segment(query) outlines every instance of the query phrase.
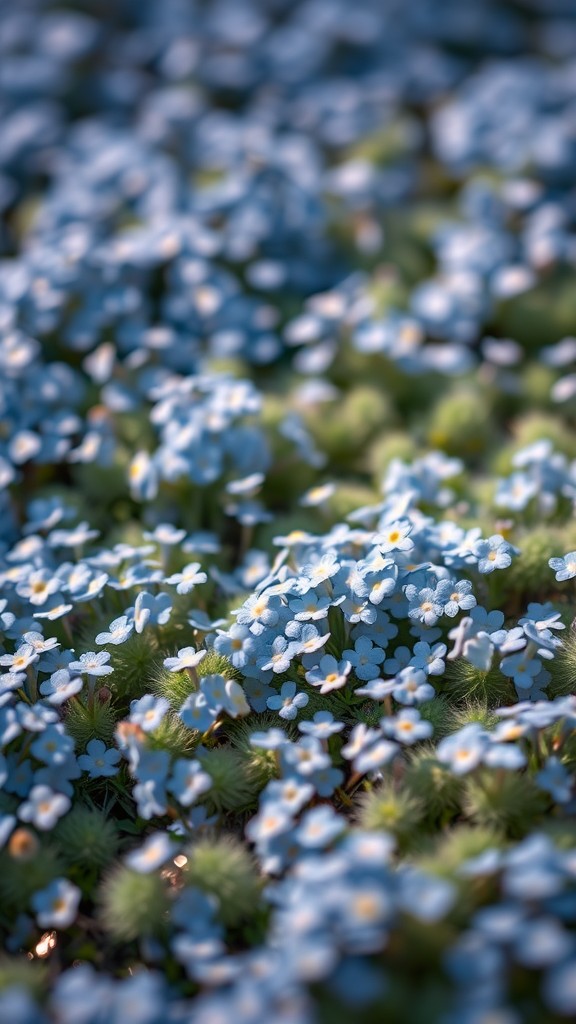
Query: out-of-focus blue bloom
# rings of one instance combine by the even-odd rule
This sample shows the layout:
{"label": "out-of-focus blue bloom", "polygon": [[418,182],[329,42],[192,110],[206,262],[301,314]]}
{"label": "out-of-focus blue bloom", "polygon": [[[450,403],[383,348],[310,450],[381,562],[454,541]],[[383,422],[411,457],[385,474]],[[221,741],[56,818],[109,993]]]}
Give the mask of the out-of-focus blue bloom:
{"label": "out-of-focus blue bloom", "polygon": [[65,928],[75,919],[81,896],[80,890],[65,878],[58,878],[53,881],[44,889],[35,893],[32,898],[32,907],[36,914],[37,920],[41,927],[54,927]]}
{"label": "out-of-focus blue bloom", "polygon": [[66,814],[71,805],[70,799],[61,793],[54,792],[49,786],[41,784],[32,787],[26,801],[19,806],[18,817],[25,822],[32,822],[39,830],[48,831],[52,829],[62,815]]}
{"label": "out-of-focus blue bloom", "polygon": [[118,763],[120,760],[120,752],[114,748],[107,748],[104,741],[94,738],[87,743],[86,752],[78,757],[78,768],[89,773],[90,778],[111,777],[118,773]]}

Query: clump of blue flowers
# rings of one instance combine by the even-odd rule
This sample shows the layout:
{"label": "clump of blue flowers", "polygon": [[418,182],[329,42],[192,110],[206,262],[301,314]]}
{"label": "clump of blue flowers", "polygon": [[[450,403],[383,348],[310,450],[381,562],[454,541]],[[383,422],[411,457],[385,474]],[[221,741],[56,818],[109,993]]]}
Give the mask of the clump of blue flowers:
{"label": "clump of blue flowers", "polygon": [[477,0],[473,12],[452,1],[254,0],[28,3],[0,8],[0,1020],[18,1024],[216,1024],[335,1024],[407,1021],[420,1024],[561,1024],[576,1016],[576,448],[574,148],[573,57],[576,11],[544,0]]}

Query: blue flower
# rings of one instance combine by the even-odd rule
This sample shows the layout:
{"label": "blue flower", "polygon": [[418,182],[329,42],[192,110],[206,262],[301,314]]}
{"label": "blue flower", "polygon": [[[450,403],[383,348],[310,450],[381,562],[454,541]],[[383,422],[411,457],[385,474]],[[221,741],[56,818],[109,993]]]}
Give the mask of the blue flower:
{"label": "blue flower", "polygon": [[22,644],[14,654],[4,654],[0,656],[0,665],[9,667],[10,672],[15,674],[25,671],[29,666],[38,660],[39,655],[30,644]]}
{"label": "blue flower", "polygon": [[303,592],[316,587],[335,576],[338,572],[340,567],[336,550],[327,550],[313,560],[303,565],[302,570]]}
{"label": "blue flower", "polygon": [[209,938],[218,938],[220,934],[220,928],[215,919],[218,907],[218,900],[213,896],[202,892],[196,887],[187,886],[179,892],[170,912],[170,919],[173,924],[182,929],[190,936],[195,936],[201,942]]}
{"label": "blue flower", "polygon": [[278,622],[280,605],[280,599],[275,596],[268,596],[262,593],[249,598],[237,612],[237,623],[244,624],[257,628],[252,628],[253,633],[261,632],[266,627],[274,626]]}
{"label": "blue flower", "polygon": [[567,554],[559,558],[550,558],[548,564],[555,572],[555,577],[557,581],[562,582],[576,577],[576,551],[572,551]]}
{"label": "blue flower", "polygon": [[433,727],[431,723],[421,719],[420,713],[415,709],[406,708],[400,711],[395,717],[382,719],[382,724],[386,734],[397,741],[406,745],[411,745],[420,740],[429,738],[433,732]]}
{"label": "blue flower", "polygon": [[440,580],[436,589],[436,600],[443,604],[443,613],[448,616],[453,618],[458,614],[459,610],[471,610],[476,604],[476,599],[472,592],[472,585],[470,581],[466,580],[462,580],[455,583],[449,580]]}
{"label": "blue flower", "polygon": [[558,758],[550,755],[547,759],[543,768],[536,774],[535,778],[540,788],[549,793],[557,803],[568,803],[572,797],[572,779],[566,768]]}
{"label": "blue flower", "polygon": [[167,523],[158,523],[153,531],[144,531],[143,536],[145,540],[153,541],[163,547],[170,547],[180,544],[184,539],[186,535],[186,530],[176,528],[173,524]]}
{"label": "blue flower", "polygon": [[470,723],[451,735],[441,740],[436,750],[436,756],[441,763],[448,765],[453,773],[457,775],[465,774],[471,771],[481,763],[488,741],[488,736],[478,723]]}
{"label": "blue flower", "polygon": [[250,736],[250,745],[257,748],[272,750],[278,750],[288,742],[286,734],[282,729],[273,727],[266,732],[253,732]]}
{"label": "blue flower", "polygon": [[375,622],[377,615],[376,607],[363,599],[346,598],[342,605],[342,612],[346,620],[351,623],[362,623],[371,624]]}
{"label": "blue flower", "polygon": [[168,790],[173,794],[182,806],[189,807],[205,792],[211,788],[212,784],[211,778],[202,768],[198,761],[179,758],[173,764],[171,777],[167,785]]}
{"label": "blue flower", "polygon": [[363,750],[353,761],[353,768],[354,772],[362,775],[380,768],[391,761],[400,750],[397,744],[381,737],[372,745]]}
{"label": "blue flower", "polygon": [[285,636],[277,636],[267,647],[266,651],[262,656],[257,659],[257,667],[264,671],[272,669],[274,673],[285,673],[289,668],[293,659],[299,651],[299,644],[295,641],[289,641]]}
{"label": "blue flower", "polygon": [[338,661],[331,655],[323,655],[318,666],[307,671],[305,675],[306,681],[311,685],[319,687],[321,694],[329,693],[333,690],[341,688],[346,685],[351,667],[351,663],[344,659]]}
{"label": "blue flower", "polygon": [[296,597],[291,599],[288,606],[297,621],[319,620],[327,617],[329,610],[333,603],[331,596],[326,594],[322,595],[313,590],[307,592],[304,597]]}
{"label": "blue flower", "polygon": [[366,696],[375,701],[381,701],[393,694],[397,684],[396,679],[386,680],[377,678],[370,681],[364,686],[355,690],[356,695]]}
{"label": "blue flower", "polygon": [[32,763],[30,759],[20,760],[18,754],[14,752],[7,756],[7,774],[2,784],[5,791],[13,793],[21,797],[26,797],[31,789],[34,777],[34,773]]}
{"label": "blue flower", "polygon": [[35,606],[39,606],[44,605],[49,598],[60,590],[62,585],[60,579],[47,569],[38,569],[30,573],[24,582],[17,584],[16,591],[21,597],[27,597],[30,603]]}
{"label": "blue flower", "polygon": [[483,759],[483,763],[494,768],[503,768],[509,770],[516,770],[524,767],[527,762],[526,756],[519,747],[511,743],[500,743],[492,741],[486,750]]}
{"label": "blue flower", "polygon": [[530,969],[555,966],[573,953],[574,947],[573,935],[560,922],[549,916],[543,916],[533,920],[524,922],[513,944],[513,954],[515,961]]}
{"label": "blue flower", "polygon": [[68,667],[70,672],[76,672],[80,674],[87,674],[93,677],[98,677],[110,674],[114,671],[113,667],[107,664],[111,657],[110,653],[105,651],[97,653],[93,652],[88,652],[80,656],[79,660],[70,662]]}
{"label": "blue flower", "polygon": [[384,528],[374,537],[373,542],[383,554],[394,551],[402,551],[407,552],[413,550],[414,544],[409,535],[412,533],[414,526],[409,520],[397,520]]}
{"label": "blue flower", "polygon": [[412,653],[408,647],[404,646],[400,646],[395,649],[392,657],[385,660],[384,665],[384,671],[389,674],[395,675],[402,669],[406,667],[411,663]]}
{"label": "blue flower", "polygon": [[48,724],[31,745],[30,751],[37,759],[48,765],[61,765],[65,763],[74,748],[73,740],[65,733],[63,724],[58,723],[54,724]]}
{"label": "blue flower", "polygon": [[264,802],[261,806],[257,815],[249,821],[246,827],[246,836],[252,843],[260,843],[265,842],[291,829],[293,824],[293,818],[291,814],[285,807],[281,807],[278,803]]}
{"label": "blue flower", "polygon": [[80,889],[64,878],[56,878],[47,887],[33,894],[31,903],[39,925],[43,928],[66,928],[73,922],[76,917],[81,895]]}
{"label": "blue flower", "polygon": [[32,787],[26,801],[19,806],[18,816],[21,820],[33,823],[39,830],[48,831],[53,828],[61,816],[67,813],[71,805],[70,799],[62,793],[56,793],[47,785],[40,784]]}
{"label": "blue flower", "polygon": [[427,681],[426,674],[421,670],[410,667],[402,669],[396,678],[396,685],[394,686],[393,693],[395,700],[404,705],[411,705],[425,702],[432,699],[435,695],[435,690]]}
{"label": "blue flower", "polygon": [[416,669],[421,669],[428,675],[439,676],[443,675],[445,668],[445,663],[444,658],[447,651],[446,645],[442,643],[435,644],[433,647],[424,641],[419,641],[414,646],[413,651],[413,655],[410,661],[410,667]]}
{"label": "blue flower", "polygon": [[350,734],[347,744],[341,748],[341,755],[347,759],[352,760],[357,757],[360,753],[370,748],[382,735],[381,730],[369,728],[365,723],[361,722],[354,726]]}
{"label": "blue flower", "polygon": [[331,761],[329,754],[325,751],[320,741],[311,734],[300,738],[297,743],[284,743],[280,749],[280,760],[283,771],[287,774],[297,773],[309,779],[317,771],[330,767]]}
{"label": "blue flower", "polygon": [[165,832],[157,832],[146,839],[144,843],[139,849],[131,851],[124,859],[128,867],[139,873],[150,873],[167,861],[173,854],[175,850],[175,845],[169,834]]}
{"label": "blue flower", "polygon": [[285,628],[286,635],[297,643],[298,653],[303,655],[303,663],[310,663],[310,656],[325,646],[330,638],[331,633],[326,633],[321,635],[317,627],[311,623],[306,623],[293,621],[288,623]]}
{"label": "blue flower", "polygon": [[200,563],[194,562],[185,566],[181,571],[166,578],[165,582],[169,584],[177,584],[176,590],[180,594],[188,594],[197,585],[206,582],[207,578],[207,574],[200,570]]}
{"label": "blue flower", "polygon": [[398,577],[398,566],[392,559],[370,554],[364,561],[360,577],[354,579],[353,592],[359,597],[368,599],[371,604],[377,606],[382,604],[383,600],[393,595],[396,588]]}
{"label": "blue flower", "polygon": [[312,721],[304,721],[299,723],[298,727],[301,732],[313,735],[320,739],[327,739],[332,735],[342,731],[344,724],[340,722],[336,722],[331,712],[327,711],[319,711],[315,713]]}
{"label": "blue flower", "polygon": [[534,679],[542,669],[542,662],[536,658],[532,658],[525,653],[517,653],[503,658],[500,664],[500,669],[502,673],[513,678],[515,686],[521,689],[528,689],[533,685]]}
{"label": "blue flower", "polygon": [[383,662],[385,655],[382,649],[373,645],[372,641],[365,637],[359,637],[355,642],[354,649],[347,649],[343,651],[343,658],[347,660],[355,670],[355,674],[358,679],[365,681],[376,678],[379,673],[378,666]]}
{"label": "blue flower", "polygon": [[137,633],[142,633],[147,624],[163,626],[169,621],[172,609],[172,602],[169,596],[164,593],[160,593],[154,596],[146,591],[140,591],[137,596],[135,601],[133,614],[134,618],[134,627]]}
{"label": "blue flower", "polygon": [[187,669],[193,669],[206,655],[206,650],[202,650],[196,651],[194,647],[189,646],[178,651],[178,655],[173,657],[165,658],[163,662],[165,668],[173,672],[183,671]]}
{"label": "blue flower", "polygon": [[400,891],[399,896],[399,905],[403,911],[428,924],[441,920],[448,913],[455,903],[457,894],[455,886],[445,879],[434,877],[426,874],[413,867],[407,867],[399,872]]}
{"label": "blue flower", "polygon": [[391,622],[388,614],[382,607],[378,607],[373,621],[369,623],[361,622],[355,625],[351,632],[351,637],[355,640],[360,636],[365,636],[378,646],[385,650],[388,646],[390,640],[394,638],[398,635],[398,626]]}
{"label": "blue flower", "polygon": [[287,681],[282,686],[279,694],[267,698],[267,706],[272,710],[278,710],[280,717],[289,720],[296,718],[298,711],[307,705],[309,701],[308,695],[301,692],[297,693],[297,688],[295,683],[291,681]]}
{"label": "blue flower", "polygon": [[249,704],[255,712],[261,713],[266,710],[267,704],[266,705],[267,698],[275,693],[273,687],[266,683],[254,678],[246,678],[244,681],[244,692]]}
{"label": "blue flower", "polygon": [[150,694],[145,694],[144,696],[131,702],[129,721],[140,726],[144,732],[151,732],[157,729],[169,708],[169,702],[166,698],[160,697],[155,697]]}
{"label": "blue flower", "polygon": [[501,536],[497,534],[487,539],[478,540],[473,547],[473,552],[478,561],[478,569],[480,573],[487,574],[492,572],[497,569],[504,569],[511,565],[512,557],[512,549],[510,544]]}
{"label": "blue flower", "polygon": [[408,584],[404,589],[406,597],[410,603],[408,613],[409,617],[422,623],[426,626],[433,626],[442,614],[444,609],[441,599],[437,595],[437,590],[430,587],[419,588],[416,584]]}
{"label": "blue flower", "polygon": [[101,645],[109,643],[115,645],[123,644],[130,636],[134,629],[134,622],[126,615],[122,615],[111,622],[108,631],[104,631],[97,634],[95,638],[95,643]]}
{"label": "blue flower", "polygon": [[334,767],[326,766],[327,767],[317,769],[307,776],[314,788],[318,796],[325,798],[330,797],[341,784],[344,780],[344,773],[339,769]]}
{"label": "blue flower", "polygon": [[311,800],[315,793],[315,787],[309,782],[305,782],[297,778],[289,778],[282,780],[271,780],[264,789],[262,796],[263,801],[269,802],[273,805],[278,805],[284,809],[290,814],[298,814],[307,803]]}
{"label": "blue flower", "polygon": [[392,914],[391,895],[387,884],[380,878],[364,878],[360,871],[357,876],[343,880],[341,890],[339,930],[345,936],[347,948],[351,953],[363,954],[368,950],[381,947],[390,925]]}
{"label": "blue flower", "polygon": [[15,816],[11,814],[0,814],[0,849],[3,848],[13,830],[17,820]]}
{"label": "blue flower", "polygon": [[236,668],[243,668],[246,664],[249,656],[255,649],[255,640],[247,625],[234,623],[227,632],[219,630],[213,642],[213,647],[217,652],[226,656]]}
{"label": "blue flower", "polygon": [[178,713],[182,721],[188,728],[204,732],[214,723],[217,712],[209,703],[206,696],[203,692],[194,692],[188,696],[182,705]]}
{"label": "blue flower", "polygon": [[42,654],[55,650],[60,646],[59,641],[54,637],[46,639],[43,637],[42,633],[35,631],[24,632],[22,639],[25,643],[29,644],[35,649],[37,653]]}
{"label": "blue flower", "polygon": [[78,765],[80,769],[89,773],[90,778],[111,777],[118,773],[118,769],[117,765],[120,760],[120,752],[114,748],[107,748],[105,744],[102,740],[95,738],[88,742],[86,749],[86,753],[78,756]]}
{"label": "blue flower", "polygon": [[552,1011],[566,1017],[576,1015],[576,960],[573,954],[561,963],[555,963],[545,975],[542,990],[545,1003]]}
{"label": "blue flower", "polygon": [[303,816],[299,825],[296,829],[294,834],[299,843],[307,849],[322,849],[330,845],[345,829],[345,821],[341,816],[337,815],[330,805],[321,805],[307,811]]}
{"label": "blue flower", "polygon": [[50,704],[58,706],[81,691],[83,686],[82,679],[78,676],[72,677],[66,669],[62,669],[55,672],[46,680],[40,684],[40,693],[45,696]]}
{"label": "blue flower", "polygon": [[131,495],[135,500],[150,501],[157,497],[159,481],[157,468],[147,452],[141,450],[132,458],[128,471],[128,476]]}

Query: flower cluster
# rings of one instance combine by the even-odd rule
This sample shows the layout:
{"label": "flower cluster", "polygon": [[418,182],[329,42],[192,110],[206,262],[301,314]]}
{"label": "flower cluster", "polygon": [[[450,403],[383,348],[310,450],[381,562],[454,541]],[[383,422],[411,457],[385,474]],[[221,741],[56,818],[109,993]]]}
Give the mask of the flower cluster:
{"label": "flower cluster", "polygon": [[322,1024],[408,1020],[417,1024],[558,1024],[576,1016],[576,630],[575,300],[573,48],[576,18],[569,4],[526,0],[396,4],[394,0],[255,0],[28,3],[0,8],[0,771],[0,1019],[20,1024],[217,1024]]}

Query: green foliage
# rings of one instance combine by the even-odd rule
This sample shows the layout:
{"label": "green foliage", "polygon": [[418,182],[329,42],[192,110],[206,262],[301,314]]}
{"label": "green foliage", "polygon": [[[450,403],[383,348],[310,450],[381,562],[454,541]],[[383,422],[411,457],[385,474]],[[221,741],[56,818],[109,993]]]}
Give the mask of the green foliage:
{"label": "green foliage", "polygon": [[494,472],[500,475],[509,475],[513,470],[513,456],[522,449],[542,439],[547,439],[551,441],[555,450],[564,454],[569,458],[576,458],[576,443],[573,432],[569,430],[561,418],[540,411],[532,410],[517,416],[512,424],[513,442],[495,453],[491,466]]}
{"label": "green foliage", "polygon": [[0,960],[0,994],[11,987],[24,989],[39,1000],[44,995],[44,991],[48,978],[48,965],[38,960],[31,960],[15,956],[1,955]]}
{"label": "green foliage", "polygon": [[320,449],[328,454],[334,460],[347,462],[354,459],[354,469],[359,470],[358,461],[372,437],[379,431],[393,423],[394,415],[387,394],[372,385],[358,384],[343,396],[308,413],[305,417],[306,424]]}
{"label": "green foliage", "polygon": [[63,860],[55,849],[43,843],[41,847],[32,858],[14,859],[7,850],[0,851],[0,906],[3,910],[9,907],[19,912],[28,904],[31,897],[35,892],[44,888],[52,881],[65,873]]}
{"label": "green foliage", "polygon": [[243,844],[232,836],[209,837],[198,840],[184,851],[188,859],[184,869],[184,875],[186,882],[215,897],[218,903],[218,915],[226,926],[237,927],[252,917],[259,905],[262,887],[262,883],[257,873],[255,863]]}
{"label": "green foliage", "polygon": [[165,750],[175,757],[183,757],[190,754],[200,739],[200,733],[196,730],[192,730],[186,727],[179,717],[169,712],[162,720],[157,728],[147,735],[147,743],[150,749]]}
{"label": "green foliage", "polygon": [[558,649],[554,660],[546,664],[552,678],[547,688],[547,693],[550,699],[575,692],[576,686],[576,631],[571,627],[560,634],[562,641],[562,646]]}
{"label": "green foliage", "polygon": [[561,850],[573,850],[576,846],[576,831],[573,820],[569,819],[562,819],[547,815],[539,827],[544,832],[551,838],[555,846]]}
{"label": "green foliage", "polygon": [[468,777],[466,781],[464,804],[465,813],[473,821],[483,827],[499,831],[512,838],[520,838],[526,835],[535,825],[544,813],[549,804],[549,799],[536,785],[530,775],[505,770],[497,771],[483,770]]}
{"label": "green foliage", "polygon": [[[256,719],[238,719],[226,725],[226,731],[232,745],[240,754],[244,761],[249,778],[259,790],[265,786],[268,781],[278,775],[278,763],[275,751],[256,748],[250,742],[251,735],[256,731],[266,731],[271,728],[277,727],[277,715],[273,713],[264,713]],[[295,723],[287,722],[283,724],[288,737],[293,740],[299,735]]]}
{"label": "green foliage", "polygon": [[438,402],[434,409],[427,428],[427,441],[430,446],[461,457],[477,457],[488,449],[494,437],[492,411],[486,395],[477,388],[460,386],[449,393]]}
{"label": "green foliage", "polygon": [[76,749],[79,753],[84,751],[88,742],[94,738],[102,739],[108,746],[112,743],[117,720],[120,716],[113,705],[109,700],[102,702],[96,696],[92,708],[79,699],[68,702],[65,712],[65,721],[66,729],[75,742]]}
{"label": "green foliage", "polygon": [[230,660],[224,655],[210,648],[204,657],[196,667],[196,672],[199,678],[214,674],[221,674],[226,680],[233,679],[238,681],[242,681],[242,675],[238,669],[234,667]]}
{"label": "green foliage", "polygon": [[465,861],[472,859],[489,849],[500,849],[505,845],[501,832],[487,826],[474,826],[468,823],[459,823],[449,830],[440,833],[426,843],[417,861],[419,867],[426,871],[448,878],[458,877],[458,870]]}
{"label": "green foliage", "polygon": [[332,521],[340,521],[344,519],[354,510],[367,505],[376,505],[381,500],[381,496],[374,490],[360,483],[349,481],[341,481],[326,503]]}
{"label": "green foliage", "polygon": [[[569,335],[573,329],[576,315],[576,299],[570,274],[566,272],[557,272],[536,287],[513,297],[501,303],[496,321],[500,334],[515,339],[529,350],[557,342],[559,338]],[[543,366],[537,369],[546,370]]]}
{"label": "green foliage", "polygon": [[426,808],[423,800],[402,788],[396,788],[389,779],[361,795],[357,801],[356,820],[361,827],[370,830],[382,830],[392,833],[402,845],[412,838],[426,814]]}
{"label": "green foliage", "polygon": [[203,801],[211,812],[242,811],[253,804],[261,786],[261,779],[254,776],[249,764],[239,751],[229,746],[217,746],[198,755],[203,767],[212,780],[212,788],[203,796]]}
{"label": "green foliage", "polygon": [[375,485],[379,486],[386,471],[393,459],[399,459],[405,462],[409,462],[416,458],[417,450],[413,439],[409,434],[398,431],[386,431],[372,442],[368,452],[368,464]]}
{"label": "green foliage", "polygon": [[517,601],[527,600],[537,594],[539,601],[543,602],[552,595],[555,588],[554,575],[548,565],[549,559],[563,549],[557,531],[547,526],[538,526],[533,529],[516,534],[513,541],[520,550],[519,556],[513,560],[502,581],[503,589],[506,595],[514,596]]}
{"label": "green foliage", "polygon": [[479,723],[484,729],[491,730],[502,720],[487,706],[485,701],[471,699],[460,705],[451,706],[450,711],[450,732],[455,731],[471,723]]}
{"label": "green foliage", "polygon": [[463,782],[438,761],[435,755],[435,747],[431,744],[427,744],[409,753],[407,766],[403,776],[402,783],[409,793],[421,801],[424,806],[426,816],[429,820],[446,822],[454,817],[461,807],[463,791]]}
{"label": "green foliage", "polygon": [[173,672],[159,666],[151,681],[151,688],[157,695],[166,698],[174,711],[178,711],[189,695],[197,688],[188,670]]}
{"label": "green foliage", "polygon": [[489,670],[485,671],[478,669],[462,658],[447,663],[446,673],[442,679],[442,688],[448,699],[459,701],[478,702],[488,708],[494,708],[515,699],[515,691],[509,678],[504,676],[497,665]]}
{"label": "green foliage", "polygon": [[158,642],[152,630],[148,628],[143,634],[133,633],[125,643],[113,647],[111,651],[112,657],[110,663],[114,669],[112,684],[117,695],[124,700],[136,699],[149,691],[151,681],[159,656],[159,647]]}
{"label": "green foliage", "polygon": [[98,809],[77,805],[58,823],[53,834],[60,855],[66,863],[100,870],[113,860],[118,850],[118,831],[113,820]]}
{"label": "green foliage", "polygon": [[158,873],[139,874],[122,865],[117,865],[101,884],[98,895],[100,921],[103,927],[113,941],[121,943],[161,933],[166,924],[168,909],[168,897],[166,885]]}
{"label": "green foliage", "polygon": [[419,710],[422,718],[432,724],[434,729],[433,736],[437,741],[450,731],[450,719],[452,711],[451,705],[448,697],[439,693],[436,697],[420,706]]}
{"label": "green foliage", "polygon": [[[309,532],[314,535],[321,533],[318,516],[316,510],[310,509],[302,509],[295,513],[278,514],[272,522],[263,524],[258,527],[255,536],[257,546],[261,548],[271,547],[276,536],[287,536],[293,533]],[[242,603],[245,595],[238,595],[230,603],[231,608],[238,608]]]}

